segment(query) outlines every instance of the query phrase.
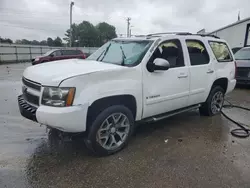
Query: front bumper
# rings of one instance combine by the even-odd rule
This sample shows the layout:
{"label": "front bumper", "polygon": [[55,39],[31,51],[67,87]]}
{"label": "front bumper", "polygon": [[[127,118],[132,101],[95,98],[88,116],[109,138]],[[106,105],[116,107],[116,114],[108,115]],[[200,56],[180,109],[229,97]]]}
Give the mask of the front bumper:
{"label": "front bumper", "polygon": [[24,99],[22,95],[21,95],[19,96],[18,97],[18,103],[20,112],[22,116],[33,121],[37,121],[36,116],[36,114],[37,108],[28,104]]}
{"label": "front bumper", "polygon": [[32,120],[44,125],[60,130],[64,132],[68,132],[73,133],[82,132],[86,131],[86,124],[87,116],[88,104],[68,107],[56,107],[44,106],[40,106],[36,108],[30,105],[23,99],[22,95],[21,94],[18,98],[19,107],[20,111],[21,114],[28,119]]}

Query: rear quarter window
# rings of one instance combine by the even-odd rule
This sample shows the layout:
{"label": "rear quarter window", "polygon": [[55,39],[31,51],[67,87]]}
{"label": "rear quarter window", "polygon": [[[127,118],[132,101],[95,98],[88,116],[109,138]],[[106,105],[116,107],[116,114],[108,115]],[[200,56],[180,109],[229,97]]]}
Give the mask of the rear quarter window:
{"label": "rear quarter window", "polygon": [[226,43],[222,42],[214,41],[209,41],[209,43],[216,58],[218,62],[229,62],[233,61],[233,57]]}

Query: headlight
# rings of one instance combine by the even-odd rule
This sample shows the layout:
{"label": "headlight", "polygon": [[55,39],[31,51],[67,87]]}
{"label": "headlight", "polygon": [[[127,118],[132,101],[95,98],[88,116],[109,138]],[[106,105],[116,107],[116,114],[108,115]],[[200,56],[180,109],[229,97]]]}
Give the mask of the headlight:
{"label": "headlight", "polygon": [[75,93],[75,88],[67,88],[49,87],[45,87],[43,91],[42,99],[42,103],[43,105],[59,107],[71,106],[73,102]]}
{"label": "headlight", "polygon": [[39,61],[39,58],[35,58],[35,61]]}

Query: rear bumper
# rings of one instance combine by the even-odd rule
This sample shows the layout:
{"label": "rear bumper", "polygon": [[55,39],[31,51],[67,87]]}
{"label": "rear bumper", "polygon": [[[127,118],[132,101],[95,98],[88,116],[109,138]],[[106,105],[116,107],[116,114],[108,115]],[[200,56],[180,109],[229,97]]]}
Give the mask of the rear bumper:
{"label": "rear bumper", "polygon": [[36,114],[37,108],[28,104],[24,99],[22,95],[21,95],[19,96],[18,97],[18,103],[20,112],[22,116],[33,121],[37,121],[36,116]]}
{"label": "rear bumper", "polygon": [[250,85],[250,78],[246,77],[238,77],[240,78],[236,78],[237,82],[237,84],[241,84],[244,85],[242,84],[246,85]]}

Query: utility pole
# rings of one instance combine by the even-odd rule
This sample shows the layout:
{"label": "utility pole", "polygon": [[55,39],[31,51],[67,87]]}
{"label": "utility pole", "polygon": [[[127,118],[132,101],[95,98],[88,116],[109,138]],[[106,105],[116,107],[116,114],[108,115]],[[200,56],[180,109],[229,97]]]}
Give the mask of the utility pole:
{"label": "utility pole", "polygon": [[131,25],[130,28],[129,37],[133,36],[132,35],[132,29],[131,28],[135,26]]}
{"label": "utility pole", "polygon": [[131,18],[128,17],[127,20],[127,37],[131,36],[130,35],[130,22]]}
{"label": "utility pole", "polygon": [[74,2],[71,2],[70,5],[70,30],[69,43],[70,48],[72,45],[72,8],[74,4]]}

